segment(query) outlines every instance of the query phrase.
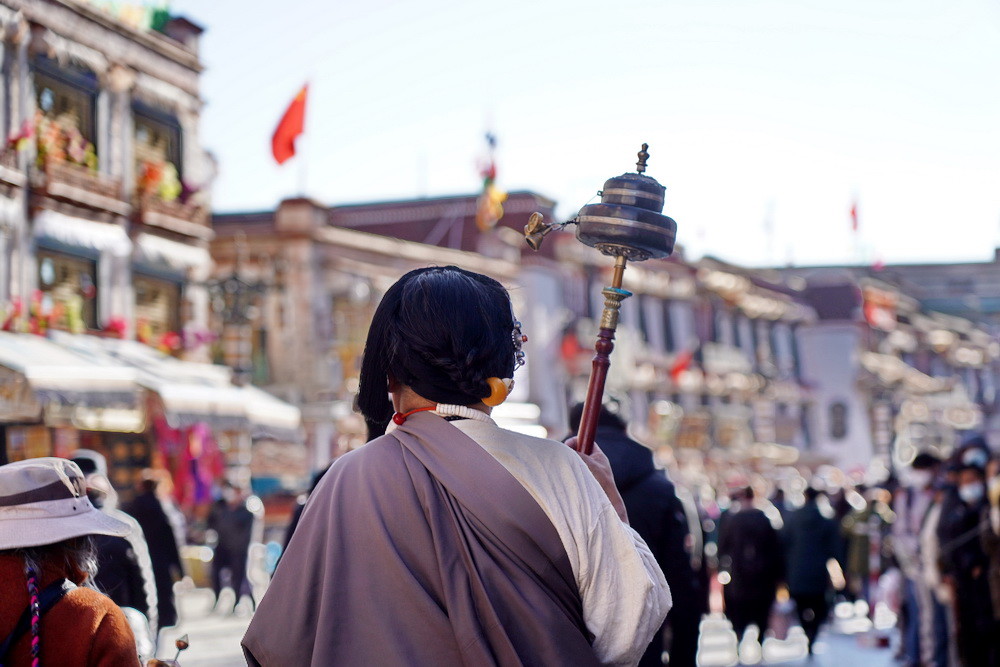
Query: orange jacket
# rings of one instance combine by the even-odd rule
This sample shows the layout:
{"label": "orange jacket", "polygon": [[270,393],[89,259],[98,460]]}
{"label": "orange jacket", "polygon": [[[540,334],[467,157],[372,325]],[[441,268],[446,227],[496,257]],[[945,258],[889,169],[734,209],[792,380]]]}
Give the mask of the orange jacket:
{"label": "orange jacket", "polygon": [[[90,588],[78,588],[68,593],[43,616],[40,623],[40,665],[62,665],[77,667],[136,667],[139,662],[134,636],[122,611],[107,597]],[[0,643],[10,633],[29,601],[23,561],[19,558],[8,553],[0,553]],[[30,630],[13,646],[4,667],[29,667],[31,663],[29,650],[31,639]],[[63,576],[79,584],[83,578],[77,573],[71,573],[56,564],[45,564],[39,590]]]}

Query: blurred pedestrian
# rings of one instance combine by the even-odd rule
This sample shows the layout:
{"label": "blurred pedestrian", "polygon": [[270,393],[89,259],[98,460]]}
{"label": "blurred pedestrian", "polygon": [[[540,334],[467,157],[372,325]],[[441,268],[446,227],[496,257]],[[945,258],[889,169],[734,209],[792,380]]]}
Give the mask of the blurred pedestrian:
{"label": "blurred pedestrian", "polygon": [[915,667],[926,663],[930,658],[922,660],[923,646],[934,646],[934,617],[943,618],[944,611],[934,597],[932,585],[924,576],[926,552],[922,554],[920,541],[921,531],[935,501],[936,491],[935,485],[941,460],[930,452],[920,452],[916,456],[904,478],[905,482],[896,493],[893,505],[896,519],[892,525],[892,551],[905,579],[904,597],[905,621],[902,627],[903,664]]}
{"label": "blurred pedestrian", "polygon": [[787,566],[787,584],[790,595],[794,601],[799,619],[808,641],[808,651],[812,654],[816,637],[829,612],[833,592],[827,563],[838,555],[839,532],[836,522],[822,513],[817,502],[819,491],[811,486],[805,492],[805,502],[802,507],[791,512],[782,530]]}
{"label": "blurred pedestrian", "polygon": [[758,630],[758,641],[763,641],[771,610],[776,598],[778,586],[784,575],[784,560],[776,528],[762,510],[754,506],[754,492],[751,486],[744,486],[731,493],[731,507],[720,517],[718,548],[720,570],[724,579],[724,609],[726,617],[731,621],[738,640],[742,641],[748,626],[755,625]]}
{"label": "blurred pedestrian", "polygon": [[229,586],[234,592],[233,613],[244,595],[248,594],[251,601],[252,609],[256,610],[256,601],[247,579],[247,569],[249,550],[253,535],[255,516],[247,506],[247,498],[241,489],[227,481],[223,485],[221,498],[214,503],[208,518],[208,528],[216,533],[217,537],[212,560],[212,580],[215,599],[213,610],[218,606],[220,594],[224,587],[223,572],[228,573]]}
{"label": "blurred pedestrian", "polygon": [[[640,667],[663,664],[662,655],[665,647],[669,653],[669,665],[695,666],[701,617],[705,610],[698,603],[699,582],[692,567],[688,545],[695,543],[690,539],[688,518],[674,486],[664,471],[655,467],[651,450],[629,437],[625,421],[606,406],[601,406],[595,438],[608,459],[616,485],[624,501],[630,524],[646,542],[665,576],[673,597],[673,606],[663,626],[669,628],[670,644],[665,646],[663,630],[657,632],[638,663]],[[569,426],[572,433],[578,432],[583,410],[582,402],[572,407],[569,414]]]}
{"label": "blurred pedestrian", "polygon": [[997,646],[997,637],[991,634],[993,627],[993,612],[988,578],[989,561],[982,545],[983,517],[988,514],[984,468],[986,460],[975,457],[963,463],[959,469],[956,490],[958,501],[947,508],[948,514],[942,516],[938,531],[942,569],[948,583],[954,591],[956,626],[955,638],[960,658],[964,665],[993,665]]}
{"label": "blurred pedestrian", "polygon": [[97,564],[90,535],[126,536],[129,526],[97,510],[87,498],[84,476],[77,465],[65,459],[48,457],[29,459],[0,466],[0,644],[0,664],[16,667],[41,664],[92,667],[139,665],[135,639],[123,612],[111,599],[95,590],[91,582]]}
{"label": "blurred pedestrian", "polygon": [[98,535],[93,537],[98,560],[98,568],[94,578],[97,588],[121,607],[130,607],[142,613],[146,621],[146,631],[155,637],[158,626],[158,619],[156,585],[147,544],[141,526],[133,517],[118,508],[118,495],[107,476],[107,466],[105,457],[97,451],[81,449],[74,452],[70,460],[77,464],[85,476],[88,497],[96,508],[129,526],[129,533],[125,537]]}
{"label": "blurred pedestrian", "polygon": [[290,519],[289,525],[287,526],[283,542],[282,553],[286,550],[296,529],[302,513],[307,502],[318,484],[329,468],[329,464],[320,470],[314,473],[310,487],[307,493],[299,497]]}
{"label": "blurred pedestrian", "polygon": [[784,489],[780,487],[777,487],[769,500],[779,513],[783,521],[789,510]]}
{"label": "blurred pedestrian", "polygon": [[[988,569],[988,578],[990,590],[993,615],[993,626],[989,636],[996,638],[993,643],[1000,642],[1000,459],[992,456],[986,467],[987,495],[987,504],[982,515],[982,540],[984,550],[989,560]],[[995,664],[1000,662],[1000,651],[994,646],[992,655]]]}
{"label": "blurred pedestrian", "polygon": [[160,629],[176,625],[178,619],[173,584],[182,577],[183,570],[179,549],[172,526],[158,496],[159,475],[156,471],[148,469],[142,472],[137,495],[122,509],[135,518],[141,527],[146,540],[152,564],[154,578],[156,583],[157,609]]}
{"label": "blurred pedestrian", "polygon": [[387,290],[374,314],[362,360],[358,404],[369,429],[370,443],[337,459],[315,491],[242,642],[249,665],[438,665],[525,664],[577,666],[636,663],[671,607],[669,588],[647,545],[628,524],[627,514],[606,458],[598,447],[586,456],[559,442],[501,429],[489,413],[506,398],[522,356],[522,335],[505,288],[492,278],[449,266],[413,270]]}
{"label": "blurred pedestrian", "polygon": [[938,540],[938,529],[941,523],[941,512],[949,492],[948,481],[948,464],[943,461],[932,486],[934,493],[920,529],[920,575],[922,584],[930,591],[931,597],[921,604],[921,609],[930,609],[933,613],[920,615],[920,657],[924,664],[930,667],[943,667],[950,664],[958,664],[958,652],[954,640],[954,619],[951,589],[944,582],[944,575],[941,571],[941,546]]}

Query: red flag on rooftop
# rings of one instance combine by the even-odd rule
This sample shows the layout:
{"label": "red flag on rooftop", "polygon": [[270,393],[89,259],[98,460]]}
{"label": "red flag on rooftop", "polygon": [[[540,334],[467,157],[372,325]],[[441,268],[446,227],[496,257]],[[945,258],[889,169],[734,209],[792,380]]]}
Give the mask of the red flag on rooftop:
{"label": "red flag on rooftop", "polygon": [[851,224],[852,231],[857,232],[859,228],[858,221],[858,217],[857,202],[855,201],[852,205],[850,210]]}
{"label": "red flag on rooftop", "polygon": [[276,162],[280,165],[295,155],[295,139],[303,132],[308,83],[301,89],[285,111],[272,137],[272,151]]}

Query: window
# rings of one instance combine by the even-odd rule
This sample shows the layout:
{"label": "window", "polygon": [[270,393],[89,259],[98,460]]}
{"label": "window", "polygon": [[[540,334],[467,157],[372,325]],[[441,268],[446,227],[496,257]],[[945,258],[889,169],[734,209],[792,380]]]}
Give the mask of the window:
{"label": "window", "polygon": [[39,291],[42,295],[41,312],[51,316],[50,326],[61,329],[78,330],[97,329],[97,272],[96,261],[47,250],[39,250],[37,254]]}
{"label": "window", "polygon": [[96,170],[98,165],[95,146],[96,126],[95,116],[96,98],[98,88],[95,75],[89,71],[62,67],[47,58],[39,58],[34,65],[34,83],[36,99],[36,131],[39,161],[51,160],[78,164]]}
{"label": "window", "polygon": [[663,322],[664,346],[664,351],[668,352],[672,352],[676,350],[675,336],[673,328],[673,324],[671,312],[672,304],[671,300],[662,302]]}
{"label": "window", "polygon": [[140,193],[148,195],[154,195],[163,200],[172,201],[180,196],[182,188],[182,159],[181,130],[178,121],[171,115],[137,102],[133,109],[135,133],[134,148],[135,172]]}
{"label": "window", "polygon": [[179,283],[136,273],[132,278],[135,291],[135,307],[137,327],[140,338],[146,338],[148,343],[154,341],[168,332],[178,332],[181,326],[180,313],[181,287]]}
{"label": "window", "polygon": [[251,350],[252,382],[257,385],[264,385],[269,383],[271,379],[270,365],[267,350],[267,330],[259,327],[255,327],[252,332]]}
{"label": "window", "polygon": [[830,437],[835,440],[841,440],[846,437],[848,430],[848,424],[847,420],[848,414],[848,408],[846,404],[838,401],[830,404],[829,409],[829,429]]}

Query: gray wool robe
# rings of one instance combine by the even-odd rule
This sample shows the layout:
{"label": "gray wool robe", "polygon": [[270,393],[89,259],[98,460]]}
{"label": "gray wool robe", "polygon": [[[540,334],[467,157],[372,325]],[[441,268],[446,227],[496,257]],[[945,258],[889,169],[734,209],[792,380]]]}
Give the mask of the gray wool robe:
{"label": "gray wool robe", "polygon": [[412,415],[398,429],[337,460],[310,497],[287,551],[242,641],[248,664],[270,667],[289,665],[568,665],[597,665],[583,620],[581,600],[570,564],[556,529],[530,494],[496,459],[443,418],[426,412]]}

